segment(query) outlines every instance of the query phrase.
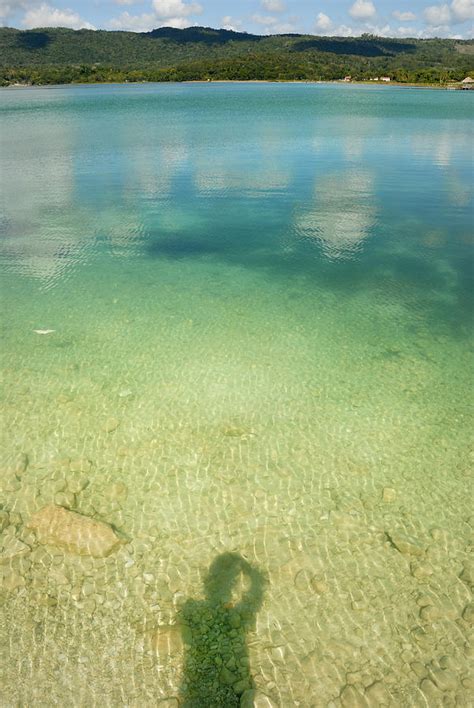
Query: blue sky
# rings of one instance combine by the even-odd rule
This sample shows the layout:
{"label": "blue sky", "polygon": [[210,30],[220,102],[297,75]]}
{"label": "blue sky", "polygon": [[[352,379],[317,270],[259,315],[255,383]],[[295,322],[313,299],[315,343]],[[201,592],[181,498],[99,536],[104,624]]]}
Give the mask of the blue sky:
{"label": "blue sky", "polygon": [[435,2],[428,0],[0,0],[0,24],[23,28],[51,26],[80,27],[146,31],[161,26],[184,27],[194,25],[221,27],[261,34],[296,32],[318,34],[354,36],[367,31],[385,36],[417,36],[421,37],[440,36],[469,38],[474,36],[474,0],[450,0]]}

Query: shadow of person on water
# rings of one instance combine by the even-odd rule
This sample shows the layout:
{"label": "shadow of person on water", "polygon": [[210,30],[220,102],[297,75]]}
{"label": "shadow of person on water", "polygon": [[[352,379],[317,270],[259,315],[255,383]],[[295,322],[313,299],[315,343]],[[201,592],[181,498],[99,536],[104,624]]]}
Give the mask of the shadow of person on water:
{"label": "shadow of person on water", "polygon": [[188,599],[182,608],[178,620],[181,627],[185,651],[182,684],[180,690],[180,704],[187,708],[229,708],[240,705],[240,697],[244,692],[253,688],[246,638],[246,633],[254,626],[256,614],[262,605],[265,579],[262,573],[251,565],[239,554],[229,552],[218,556],[211,565],[204,582],[205,600]]}

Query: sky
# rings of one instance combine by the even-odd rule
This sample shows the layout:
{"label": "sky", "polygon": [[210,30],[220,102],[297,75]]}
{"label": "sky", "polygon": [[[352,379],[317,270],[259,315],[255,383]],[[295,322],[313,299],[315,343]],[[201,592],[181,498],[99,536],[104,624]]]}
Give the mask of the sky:
{"label": "sky", "polygon": [[0,0],[0,24],[26,29],[38,27],[58,26],[74,28],[129,30],[143,32],[162,26],[185,27],[195,25],[219,27],[258,34],[305,33],[324,35],[355,36],[368,32],[382,36],[407,37],[443,37],[472,38],[474,34],[474,0],[448,0],[435,3],[425,0]]}

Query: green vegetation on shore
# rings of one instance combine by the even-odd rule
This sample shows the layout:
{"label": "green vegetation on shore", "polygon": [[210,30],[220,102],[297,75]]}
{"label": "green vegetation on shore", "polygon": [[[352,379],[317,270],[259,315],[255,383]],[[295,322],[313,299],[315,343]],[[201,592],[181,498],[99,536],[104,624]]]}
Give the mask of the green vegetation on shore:
{"label": "green vegetation on shore", "polygon": [[36,85],[70,83],[214,80],[269,80],[274,81],[309,80],[336,80],[348,75],[358,82],[384,76],[401,83],[429,84],[459,81],[474,71],[474,40],[434,39],[423,40],[381,38],[366,34],[359,38],[323,37],[304,35],[286,35],[260,36],[206,28],[193,27],[183,30],[162,28],[146,33],[48,28],[23,31],[11,28],[0,28],[0,87],[15,84],[31,84]]}

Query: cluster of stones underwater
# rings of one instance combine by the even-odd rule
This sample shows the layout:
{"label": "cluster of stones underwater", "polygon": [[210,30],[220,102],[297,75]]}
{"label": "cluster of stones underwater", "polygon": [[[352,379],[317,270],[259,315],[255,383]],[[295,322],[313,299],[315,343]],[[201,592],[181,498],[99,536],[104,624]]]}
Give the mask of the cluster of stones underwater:
{"label": "cluster of stones underwater", "polygon": [[[86,490],[90,490],[92,463],[84,459],[68,461],[66,477],[63,462],[53,471],[29,464],[28,455],[22,455],[5,470],[0,484],[7,503],[0,513],[1,591],[9,621],[9,650],[13,665],[21,666],[38,659],[18,656],[26,635],[34,638],[33,652],[48,645],[48,633],[56,627],[59,650],[56,661],[77,664],[77,677],[88,691],[84,671],[94,660],[68,643],[71,623],[61,626],[57,617],[81,617],[83,633],[88,628],[99,645],[114,633],[114,623],[123,630],[126,623],[130,632],[121,638],[122,646],[112,650],[125,661],[127,643],[143,655],[141,670],[157,679],[155,686],[137,686],[127,700],[141,701],[146,705],[157,700],[170,707],[239,706],[265,708],[288,705],[288,697],[282,700],[278,686],[271,682],[268,658],[282,675],[292,656],[279,637],[262,637],[258,651],[260,663],[253,672],[247,642],[252,630],[252,613],[229,605],[189,599],[182,594],[180,580],[168,577],[165,585],[151,569],[150,559],[156,551],[157,538],[131,538],[117,525],[128,490],[122,481],[110,483],[101,513],[89,505]],[[406,695],[406,705],[468,708],[474,685],[468,671],[469,646],[464,643],[464,656],[454,645],[452,654],[442,653],[443,643],[432,644],[430,626],[455,621],[462,644],[474,622],[473,567],[467,561],[459,568],[457,592],[464,599],[462,610],[439,608],[428,588],[447,534],[440,528],[431,529],[431,552],[421,540],[397,529],[386,531],[380,538],[386,553],[398,554],[407,562],[411,577],[420,585],[416,598],[420,623],[412,629],[411,639],[430,660],[420,661],[413,654],[413,644],[405,641],[403,656],[408,663],[415,689],[411,694],[398,692],[394,679],[385,680],[382,673],[356,666],[356,660],[347,658],[348,647],[329,640],[325,649],[345,658],[347,671],[341,676],[339,694],[320,703],[312,695],[306,705],[300,697],[293,704],[314,707],[400,706],[400,696]],[[296,594],[321,603],[331,592],[331,579],[320,577],[294,559],[287,564]],[[329,516],[333,534],[357,534],[356,516],[336,509]],[[367,612],[367,599],[354,591],[350,602],[353,613]],[[29,694],[30,705],[41,705],[48,681],[55,680],[50,673],[36,695]],[[393,505],[397,496],[395,489],[386,487],[380,490],[381,504]],[[306,678],[318,656],[309,653],[302,664]],[[107,705],[122,705],[120,690],[111,696]],[[15,510],[19,490],[23,490],[21,512]],[[35,490],[28,506],[28,488]],[[23,510],[29,506],[33,509],[29,515]],[[108,512],[112,526],[103,515]],[[254,647],[260,643],[254,635]]]}

